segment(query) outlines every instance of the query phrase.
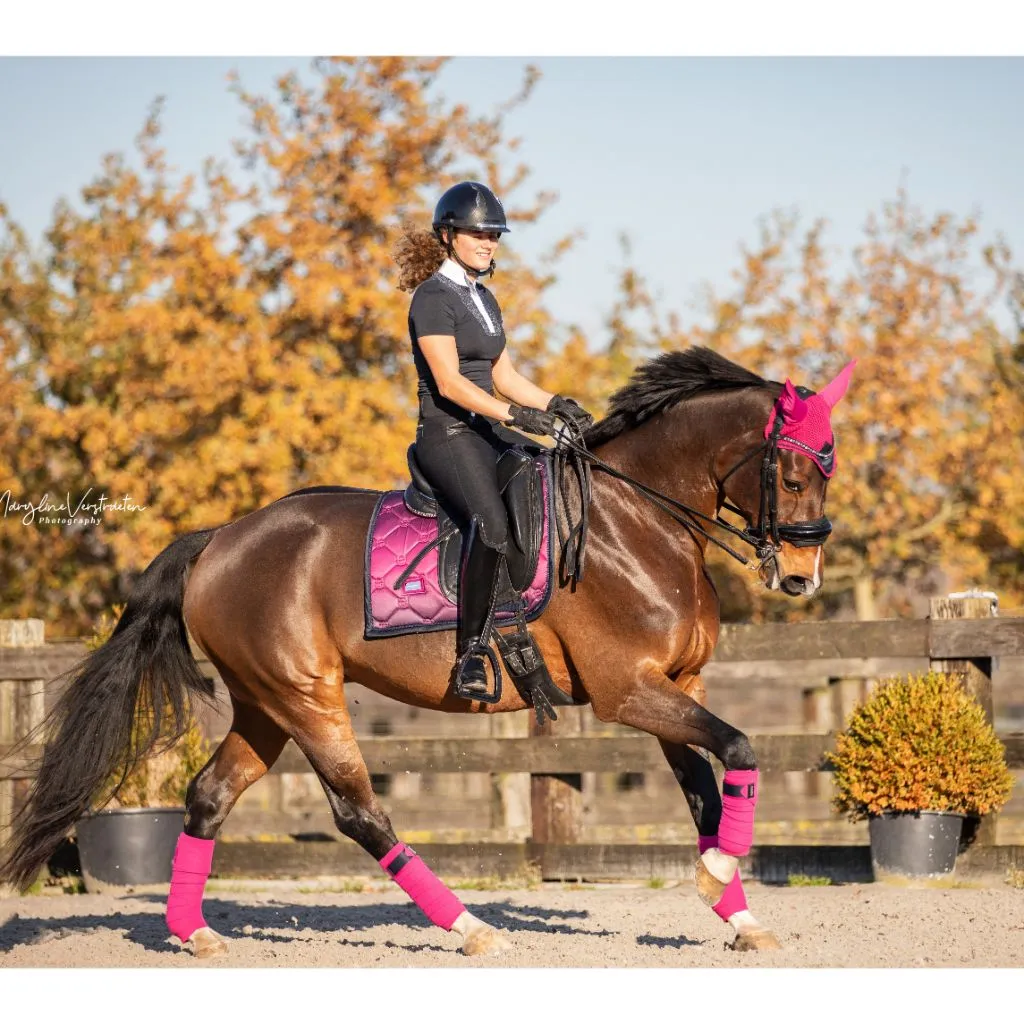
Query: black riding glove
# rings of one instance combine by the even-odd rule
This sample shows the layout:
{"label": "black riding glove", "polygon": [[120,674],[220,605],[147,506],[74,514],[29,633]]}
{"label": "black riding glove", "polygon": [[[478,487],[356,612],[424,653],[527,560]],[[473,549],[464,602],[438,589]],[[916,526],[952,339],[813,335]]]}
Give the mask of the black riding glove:
{"label": "black riding glove", "polygon": [[509,425],[530,434],[556,437],[558,429],[554,415],[550,412],[518,405],[513,403],[510,407],[510,418],[505,422]]}
{"label": "black riding glove", "polygon": [[577,402],[571,398],[556,394],[552,398],[546,407],[547,411],[577,425],[581,430],[585,430],[594,423],[594,417]]}

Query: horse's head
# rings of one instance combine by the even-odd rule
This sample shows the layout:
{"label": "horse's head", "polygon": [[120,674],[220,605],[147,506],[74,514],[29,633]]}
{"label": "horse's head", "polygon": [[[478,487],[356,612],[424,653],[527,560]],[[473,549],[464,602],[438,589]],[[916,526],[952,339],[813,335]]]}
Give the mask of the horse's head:
{"label": "horse's head", "polygon": [[779,589],[791,596],[811,596],[822,584],[824,561],[823,546],[832,529],[824,511],[828,482],[835,472],[835,442],[830,420],[831,411],[847,390],[854,365],[852,361],[819,393],[796,387],[788,379],[771,406],[766,424],[759,432],[760,447],[752,447],[748,430],[735,444],[746,452],[737,459],[733,446],[723,451],[719,470],[720,504],[743,516],[748,525],[748,537],[757,544],[760,577],[769,589]]}

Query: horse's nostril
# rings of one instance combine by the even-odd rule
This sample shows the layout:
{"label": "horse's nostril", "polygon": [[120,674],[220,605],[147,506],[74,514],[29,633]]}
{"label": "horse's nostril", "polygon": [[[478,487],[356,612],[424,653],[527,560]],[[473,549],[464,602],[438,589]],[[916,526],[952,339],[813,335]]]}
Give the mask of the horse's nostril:
{"label": "horse's nostril", "polygon": [[781,582],[781,588],[788,596],[799,596],[809,594],[813,592],[814,588],[813,582],[809,579],[805,577],[796,575],[790,575],[783,578]]}

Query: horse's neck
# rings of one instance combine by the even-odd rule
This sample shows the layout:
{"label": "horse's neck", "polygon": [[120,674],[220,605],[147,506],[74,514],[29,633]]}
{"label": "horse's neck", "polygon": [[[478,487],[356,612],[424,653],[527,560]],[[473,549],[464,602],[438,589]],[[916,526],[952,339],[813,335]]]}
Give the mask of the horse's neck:
{"label": "horse's neck", "polygon": [[[676,614],[676,623],[669,622],[666,635],[675,631],[681,646],[674,656],[673,671],[699,671],[714,647],[718,629],[718,605],[704,559],[708,541],[667,514],[622,482],[597,469],[593,476],[594,491],[591,514],[595,540],[600,533],[600,546],[613,552],[609,558],[594,558],[595,572],[609,572],[608,587],[622,587],[624,577],[644,592],[644,601]],[[683,402],[594,449],[596,454],[613,468],[712,518],[719,509],[720,476],[734,454],[751,445],[763,420],[762,400],[736,393]],[[628,552],[630,561],[624,575],[622,553]],[[697,596],[709,591],[707,601]],[[687,622],[690,629],[676,630]],[[701,524],[715,534],[708,523]]]}
{"label": "horse's neck", "polygon": [[[677,501],[713,518],[720,511],[721,481],[724,474],[758,443],[771,399],[753,388],[697,397],[678,404],[594,449],[596,454],[615,469]],[[708,541],[675,521],[646,498],[628,488],[626,484],[598,471],[594,475],[596,504],[610,502],[613,508],[621,508],[620,501],[628,493],[626,515],[643,517],[648,539],[653,543],[662,542],[671,546],[696,547],[702,560]]]}
{"label": "horse's neck", "polygon": [[771,400],[757,389],[742,389],[734,391],[705,395],[678,404],[596,448],[595,453],[615,468],[677,500],[693,506],[708,514],[716,512],[720,479],[726,467],[757,443],[767,417]]}
{"label": "horse's neck", "polygon": [[[710,451],[706,425],[695,412],[695,403],[681,403],[676,406],[627,431],[596,449],[594,453],[614,468],[643,484],[709,515],[715,514],[717,487],[711,471],[714,463],[714,452]],[[668,517],[655,510],[651,504],[652,518],[660,518],[672,525]],[[616,481],[613,487],[621,488],[627,485]]]}

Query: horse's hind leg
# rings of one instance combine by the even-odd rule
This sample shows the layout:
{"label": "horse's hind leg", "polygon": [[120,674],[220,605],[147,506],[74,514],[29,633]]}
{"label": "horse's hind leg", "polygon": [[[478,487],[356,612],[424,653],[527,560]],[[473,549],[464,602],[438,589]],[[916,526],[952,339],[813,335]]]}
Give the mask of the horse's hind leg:
{"label": "horse's hind leg", "polygon": [[287,740],[287,735],[261,711],[233,700],[234,714],[231,728],[211,758],[187,788],[184,832],[178,842],[167,909],[167,924],[172,933],[190,946],[193,953],[201,959],[226,952],[226,940],[207,925],[202,915],[202,895],[212,860],[214,838],[228,813],[245,789],[264,775],[275,762]]}
{"label": "horse's hind leg", "polygon": [[388,818],[372,790],[370,778],[355,738],[347,711],[343,708],[321,708],[312,719],[311,731],[295,731],[294,738],[309,760],[325,791],[338,829],[376,859],[433,923],[462,935],[464,953],[471,955],[496,953],[509,948],[509,943],[497,930],[469,913],[458,898],[436,877],[411,848],[399,842]]}

